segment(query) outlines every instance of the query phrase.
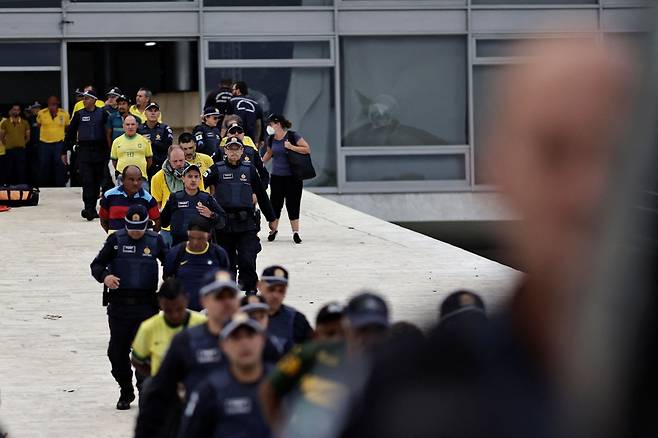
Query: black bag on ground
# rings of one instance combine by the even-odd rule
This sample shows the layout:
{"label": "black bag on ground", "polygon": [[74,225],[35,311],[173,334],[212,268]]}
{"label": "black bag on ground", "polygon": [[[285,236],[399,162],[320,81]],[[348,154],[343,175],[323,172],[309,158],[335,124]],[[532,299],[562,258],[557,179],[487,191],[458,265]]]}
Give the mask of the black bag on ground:
{"label": "black bag on ground", "polygon": [[[310,154],[302,154],[291,150],[287,150],[287,156],[293,176],[297,179],[304,180],[315,178],[317,174],[313,166]],[[287,140],[294,146],[296,146],[294,131],[287,131]],[[271,148],[273,140],[273,136],[268,137],[268,146]]]}
{"label": "black bag on ground", "polygon": [[30,206],[34,206],[38,205],[39,199],[39,189],[30,187],[30,186],[22,184],[20,185],[0,186],[0,205],[5,205],[11,207]]}

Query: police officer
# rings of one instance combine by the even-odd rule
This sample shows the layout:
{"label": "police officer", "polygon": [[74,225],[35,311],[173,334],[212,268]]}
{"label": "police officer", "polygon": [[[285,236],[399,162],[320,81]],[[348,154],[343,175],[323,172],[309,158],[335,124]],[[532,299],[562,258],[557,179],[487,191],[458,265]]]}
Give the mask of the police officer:
{"label": "police officer", "polygon": [[218,109],[221,114],[230,114],[231,108],[230,100],[231,100],[233,96],[231,90],[233,82],[231,79],[223,78],[219,84],[219,88],[211,91],[208,95],[204,107],[214,107]]}
{"label": "police officer", "polygon": [[[147,229],[149,218],[146,208],[142,205],[133,205],[127,210],[125,228],[109,235],[103,247],[90,266],[93,277],[111,291],[107,295],[107,310],[110,333],[108,355],[112,368],[112,374],[120,387],[120,395],[116,408],[120,410],[130,409],[130,403],[135,399],[132,381],[133,376],[130,359],[131,346],[141,322],[156,314],[158,310],[156,295],[159,277],[158,260],[163,263],[166,256],[166,249],[163,239],[156,233]],[[141,384],[145,376],[137,375],[137,386],[141,391]]]}
{"label": "police officer", "polygon": [[205,186],[211,190],[220,205],[227,214],[227,222],[225,227],[217,236],[218,243],[226,250],[229,255],[234,272],[237,266],[239,273],[239,281],[246,292],[255,291],[258,278],[256,271],[256,258],[261,249],[260,241],[257,234],[260,229],[260,212],[256,211],[253,201],[253,195],[255,194],[259,205],[271,227],[273,226],[274,214],[270,201],[254,166],[250,162],[240,161],[244,151],[242,143],[234,137],[226,145],[226,160],[214,164],[204,175]]}
{"label": "police officer", "polygon": [[193,130],[194,140],[197,146],[196,151],[212,157],[216,152],[221,139],[219,126],[218,126],[221,116],[222,116],[218,109],[211,107],[206,107],[201,117],[202,123],[196,126]]}
{"label": "police officer", "polygon": [[264,269],[258,285],[259,290],[269,306],[269,321],[267,330],[276,346],[281,352],[287,352],[296,344],[301,344],[312,338],[313,331],[305,315],[290,306],[283,304],[288,288],[289,274],[287,270],[281,266],[275,265]]}
{"label": "police officer", "polygon": [[109,159],[109,146],[106,135],[105,128],[108,118],[108,113],[96,105],[97,99],[97,92],[93,88],[83,94],[84,107],[75,113],[66,134],[65,141],[66,146],[61,157],[64,164],[68,166],[68,160],[66,154],[66,150],[72,150],[77,140],[77,159],[82,186],[82,196],[85,208],[81,211],[81,216],[89,221],[98,218],[96,206],[104,174],[103,166],[107,166]]}
{"label": "police officer", "polygon": [[165,427],[177,430],[177,425],[163,425],[162,412],[166,412],[172,404],[179,403],[178,386],[181,382],[186,391],[186,399],[206,376],[223,364],[224,359],[219,347],[219,335],[222,328],[237,310],[239,305],[237,296],[240,290],[228,271],[218,270],[208,273],[204,279],[204,286],[198,291],[208,318],[205,324],[193,327],[176,335],[173,339],[158,372],[151,381],[144,393],[136,426],[135,438],[149,438],[162,436]]}
{"label": "police officer", "polygon": [[[264,188],[267,189],[269,182],[269,173],[263,163],[261,156],[255,148],[247,147],[243,142],[244,150],[241,160],[247,162],[251,162],[257,170]],[[244,130],[240,122],[235,121],[230,124],[227,129],[227,135],[226,142],[230,141],[231,138],[236,138],[242,142],[245,137]],[[214,158],[214,162],[225,160],[225,152],[224,147],[220,147]]]}
{"label": "police officer", "polygon": [[259,383],[263,381],[271,367],[263,363],[261,356],[265,345],[264,331],[260,324],[241,312],[236,314],[221,332],[221,347],[227,359],[227,366],[219,369],[210,375],[191,395],[183,416],[179,437],[191,438],[220,437],[234,437],[241,436],[253,438],[268,438],[272,435],[269,426],[262,415],[258,393]]}
{"label": "police officer", "polygon": [[167,158],[168,149],[173,143],[173,130],[167,125],[158,121],[161,116],[159,105],[155,102],[150,102],[145,109],[146,121],[138,126],[137,132],[144,137],[148,139],[151,143],[153,155],[153,162],[151,166],[148,170],[148,179],[150,180],[155,173],[161,169],[164,162]]}
{"label": "police officer", "polygon": [[257,143],[261,142],[261,137],[263,125],[263,112],[259,103],[254,100],[247,97],[248,93],[248,88],[246,83],[242,81],[237,81],[232,88],[233,97],[231,101],[232,114],[238,115],[244,123],[244,128],[246,135],[250,137]]}
{"label": "police officer", "polygon": [[123,94],[121,90],[117,87],[112,87],[107,91],[106,96],[105,105],[103,108],[110,116],[114,113],[118,111],[117,106],[117,98]]}
{"label": "police officer", "polygon": [[171,193],[161,213],[161,224],[166,227],[171,225],[172,247],[187,240],[188,225],[192,218],[199,216],[199,215],[209,220],[213,226],[224,221],[224,212],[218,204],[214,197],[206,192],[199,189],[201,176],[199,167],[194,164],[189,164],[183,170],[183,178],[184,189],[177,192]]}

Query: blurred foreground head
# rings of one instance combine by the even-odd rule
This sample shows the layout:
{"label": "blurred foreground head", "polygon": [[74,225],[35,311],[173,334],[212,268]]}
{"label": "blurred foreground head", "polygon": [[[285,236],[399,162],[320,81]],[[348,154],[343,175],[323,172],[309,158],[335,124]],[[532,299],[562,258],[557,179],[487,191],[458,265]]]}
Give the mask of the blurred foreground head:
{"label": "blurred foreground head", "polygon": [[520,216],[521,222],[506,235],[513,252],[511,256],[523,264],[528,274],[525,288],[528,293],[517,294],[513,312],[525,319],[521,324],[541,356],[553,353],[559,339],[549,339],[549,327],[560,326],[570,310],[579,306],[572,296],[563,296],[586,273],[603,220],[604,206],[611,186],[613,165],[620,151],[616,149],[627,122],[635,73],[632,59],[620,50],[570,41],[538,44],[530,50],[538,56],[530,62],[511,70],[499,86],[500,93],[497,107],[501,109],[490,121],[491,126],[488,162],[492,179],[502,190],[510,207]]}

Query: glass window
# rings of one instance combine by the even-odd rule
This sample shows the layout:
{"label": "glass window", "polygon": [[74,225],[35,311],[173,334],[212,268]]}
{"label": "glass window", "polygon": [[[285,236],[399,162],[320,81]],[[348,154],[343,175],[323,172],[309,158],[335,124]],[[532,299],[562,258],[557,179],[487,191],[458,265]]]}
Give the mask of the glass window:
{"label": "glass window", "polygon": [[486,130],[487,119],[499,109],[494,106],[494,101],[492,92],[495,88],[494,85],[500,80],[502,76],[510,67],[508,66],[491,66],[475,66],[473,74],[473,85],[474,101],[473,105],[474,115],[474,168],[475,184],[485,184],[489,183],[485,170],[484,153],[486,146],[487,135]]}
{"label": "glass window", "polygon": [[336,186],[335,101],[334,97],[333,68],[206,68],[205,73],[207,91],[215,89],[223,78],[229,78],[235,81],[241,80],[247,83],[250,97],[259,102],[265,115],[275,112],[283,113],[293,124],[292,130],[300,133],[307,141],[311,147],[314,166],[319,176],[307,183],[311,186]]}
{"label": "glass window", "polygon": [[461,154],[431,155],[425,154],[421,155],[384,155],[346,156],[346,180],[350,182],[403,181],[430,181],[465,180],[465,155]]}
{"label": "glass window", "polygon": [[476,56],[480,58],[489,57],[527,57],[536,55],[531,49],[536,47],[525,43],[537,43],[543,41],[557,41],[567,43],[591,43],[593,46],[596,42],[593,37],[581,37],[577,38],[565,37],[563,38],[535,38],[513,39],[480,39],[476,41]]}
{"label": "glass window", "polygon": [[62,0],[0,0],[0,8],[42,8],[53,7],[57,8],[61,7]]}
{"label": "glass window", "polygon": [[466,38],[461,36],[394,36],[390,37],[342,37],[341,42],[342,146],[460,145],[467,143],[467,95]]}
{"label": "glass window", "polygon": [[282,6],[329,6],[333,5],[333,0],[203,0],[205,6],[275,6],[273,7]]}
{"label": "glass window", "polygon": [[60,66],[61,61],[60,54],[60,43],[0,43],[0,66]]}
{"label": "glass window", "polygon": [[260,42],[220,42],[214,41],[209,43],[209,59],[321,59],[326,59],[330,58],[329,41],[292,41]]}
{"label": "glass window", "polygon": [[598,0],[471,0],[471,5],[575,5],[598,4]]}
{"label": "glass window", "polygon": [[17,102],[24,106],[38,100],[43,106],[48,96],[55,95],[61,98],[61,94],[60,72],[56,71],[47,71],[43,72],[35,71],[29,71],[25,72],[0,72],[0,83],[12,85],[9,87],[0,87],[0,108],[2,115],[6,115],[6,111],[12,103]]}

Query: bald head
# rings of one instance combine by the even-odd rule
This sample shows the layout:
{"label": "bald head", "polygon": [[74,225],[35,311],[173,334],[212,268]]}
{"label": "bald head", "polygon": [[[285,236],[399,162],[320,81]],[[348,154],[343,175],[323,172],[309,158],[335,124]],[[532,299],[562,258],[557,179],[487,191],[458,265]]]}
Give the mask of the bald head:
{"label": "bald head", "polygon": [[131,137],[135,135],[137,131],[137,123],[136,119],[133,115],[130,115],[126,116],[123,122],[123,127],[125,134],[129,137]]}

